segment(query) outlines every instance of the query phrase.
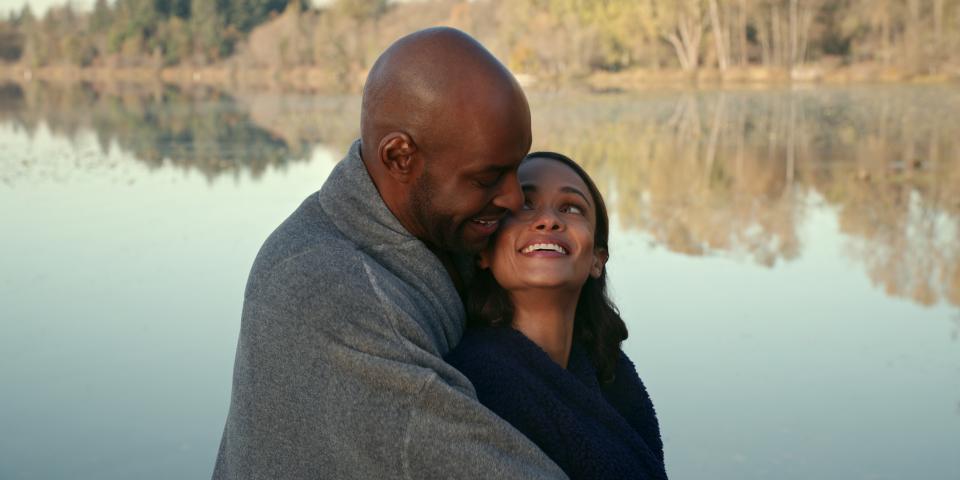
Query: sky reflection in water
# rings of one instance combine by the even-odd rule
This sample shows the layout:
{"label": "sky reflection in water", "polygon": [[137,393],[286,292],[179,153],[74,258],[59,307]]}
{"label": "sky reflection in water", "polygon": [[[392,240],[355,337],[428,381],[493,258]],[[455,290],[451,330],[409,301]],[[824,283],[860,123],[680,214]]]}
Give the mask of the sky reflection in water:
{"label": "sky reflection in water", "polygon": [[[803,91],[682,93],[666,92],[626,95],[532,94],[536,148],[562,151],[583,162],[607,194],[615,218],[610,273],[615,296],[632,330],[626,346],[654,397],[666,442],[668,469],[675,478],[959,478],[960,464],[953,452],[960,441],[960,144],[960,90],[946,87],[873,87]],[[208,478],[225,416],[245,275],[262,240],[305,196],[315,191],[357,132],[356,98],[277,96],[234,98],[217,92],[168,89],[115,94],[94,89],[0,88],[0,211],[5,223],[0,261],[0,384],[5,385],[0,411],[0,478]]]}

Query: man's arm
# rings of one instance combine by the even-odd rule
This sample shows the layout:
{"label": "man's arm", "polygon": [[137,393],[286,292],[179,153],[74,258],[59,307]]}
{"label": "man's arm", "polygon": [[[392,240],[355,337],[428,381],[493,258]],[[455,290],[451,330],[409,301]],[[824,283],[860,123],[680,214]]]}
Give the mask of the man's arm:
{"label": "man's arm", "polygon": [[414,326],[411,307],[401,303],[385,304],[367,281],[363,271],[346,272],[337,283],[314,277],[304,284],[296,285],[305,272],[299,271],[275,275],[261,287],[248,290],[236,360],[231,407],[213,478],[564,478],[562,471],[527,439],[476,401],[470,382],[421,343],[398,333]]}
{"label": "man's arm", "polygon": [[402,461],[404,478],[566,478],[562,471],[526,437],[509,424],[478,403],[473,394],[467,394],[435,377],[424,389],[410,412],[410,422],[405,432]]}

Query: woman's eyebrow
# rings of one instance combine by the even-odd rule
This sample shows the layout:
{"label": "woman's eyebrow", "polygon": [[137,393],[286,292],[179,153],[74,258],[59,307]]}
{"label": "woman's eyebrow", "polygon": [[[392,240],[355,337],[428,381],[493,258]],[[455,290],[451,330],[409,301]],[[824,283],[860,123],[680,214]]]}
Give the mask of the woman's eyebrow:
{"label": "woman's eyebrow", "polygon": [[576,188],[571,186],[565,186],[560,189],[562,192],[576,194],[583,198],[588,205],[592,206],[592,203],[589,199],[583,192]]}
{"label": "woman's eyebrow", "polygon": [[[560,188],[561,192],[574,194],[580,196],[589,206],[593,205],[588,196],[579,189],[575,187],[571,186],[565,186]],[[538,187],[532,183],[521,184],[521,189],[523,193],[535,193],[538,191]]]}

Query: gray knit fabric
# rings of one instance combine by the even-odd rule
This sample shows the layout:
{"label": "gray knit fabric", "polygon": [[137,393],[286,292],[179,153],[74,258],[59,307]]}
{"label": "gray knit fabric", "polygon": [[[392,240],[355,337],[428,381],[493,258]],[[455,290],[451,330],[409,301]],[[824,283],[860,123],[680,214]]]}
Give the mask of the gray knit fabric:
{"label": "gray knit fabric", "polygon": [[464,308],[440,260],[402,227],[383,203],[360,158],[358,140],[316,194],[312,195],[266,240],[255,261],[247,284],[234,372],[232,399],[213,475],[214,479],[385,478],[565,478],[560,469],[519,432],[478,403],[469,380],[441,359],[460,339],[464,326]]}

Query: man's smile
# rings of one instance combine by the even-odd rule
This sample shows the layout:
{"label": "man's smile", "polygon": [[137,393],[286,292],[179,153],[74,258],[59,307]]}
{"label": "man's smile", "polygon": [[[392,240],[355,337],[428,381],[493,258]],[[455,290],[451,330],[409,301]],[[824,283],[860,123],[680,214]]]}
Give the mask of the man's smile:
{"label": "man's smile", "polygon": [[484,234],[492,234],[497,231],[506,212],[502,212],[502,213],[483,215],[472,218],[469,222],[478,230]]}

